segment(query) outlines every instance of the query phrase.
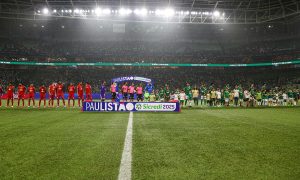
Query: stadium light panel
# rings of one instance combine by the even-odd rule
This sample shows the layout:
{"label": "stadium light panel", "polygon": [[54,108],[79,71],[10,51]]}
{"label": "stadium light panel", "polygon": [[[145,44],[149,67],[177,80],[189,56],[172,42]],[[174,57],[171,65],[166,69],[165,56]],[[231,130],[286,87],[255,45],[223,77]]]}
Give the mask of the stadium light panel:
{"label": "stadium light panel", "polygon": [[44,16],[45,15],[49,14],[49,12],[48,8],[44,8],[43,11]]}
{"label": "stadium light panel", "polygon": [[54,8],[53,13],[56,13],[58,11],[55,9]]}

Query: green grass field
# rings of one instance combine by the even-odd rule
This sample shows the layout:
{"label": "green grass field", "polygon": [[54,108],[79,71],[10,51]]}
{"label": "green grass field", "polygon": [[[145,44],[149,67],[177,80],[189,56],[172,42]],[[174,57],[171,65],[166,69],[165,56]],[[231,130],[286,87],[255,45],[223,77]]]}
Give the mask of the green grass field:
{"label": "green grass field", "polygon": [[[254,108],[250,109],[240,108],[205,108],[183,109],[181,113],[133,113],[133,144],[132,179],[300,179],[300,107],[292,108]],[[0,179],[117,179],[121,160],[129,113],[82,113],[78,108],[72,109],[57,108],[51,109],[21,109],[0,107]]]}

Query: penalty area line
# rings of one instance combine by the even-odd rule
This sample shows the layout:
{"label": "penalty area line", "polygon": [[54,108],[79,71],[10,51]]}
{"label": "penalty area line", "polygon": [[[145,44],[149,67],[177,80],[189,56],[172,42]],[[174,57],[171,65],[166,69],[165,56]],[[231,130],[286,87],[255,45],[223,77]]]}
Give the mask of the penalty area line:
{"label": "penalty area line", "polygon": [[127,128],[124,145],[120,167],[119,171],[118,180],[131,180],[131,173],[132,151],[132,136],[133,116],[133,112],[130,112],[129,117]]}

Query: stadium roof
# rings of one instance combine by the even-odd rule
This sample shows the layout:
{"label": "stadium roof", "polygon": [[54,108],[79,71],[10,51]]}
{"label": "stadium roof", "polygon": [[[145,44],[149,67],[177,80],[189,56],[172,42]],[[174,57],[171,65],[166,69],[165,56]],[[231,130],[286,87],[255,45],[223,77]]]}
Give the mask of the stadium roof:
{"label": "stadium roof", "polygon": [[[280,21],[293,21],[299,19],[300,11],[300,0],[244,0],[240,1],[234,0],[158,0],[1,0],[0,5],[0,18],[13,19],[50,20],[49,16],[54,17],[82,18],[82,17],[74,15],[74,10],[79,9],[92,10],[98,7],[117,9],[124,7],[133,9],[142,8],[152,9],[154,13],[156,8],[171,8],[179,12],[188,12],[187,14],[183,13],[184,16],[180,16],[179,18],[168,18],[168,22],[206,24],[217,23],[240,24],[248,24]],[[208,12],[213,14],[216,10],[224,15],[222,21],[206,17],[203,13]],[[46,8],[50,11],[55,10],[56,14],[51,14],[47,17],[43,15],[41,11]],[[64,9],[70,10],[70,14],[62,13]],[[117,20],[120,18],[114,17],[110,20]],[[152,21],[153,19],[148,18],[147,21]],[[98,20],[104,17],[97,17]],[[139,21],[138,19],[134,19],[134,21]]]}

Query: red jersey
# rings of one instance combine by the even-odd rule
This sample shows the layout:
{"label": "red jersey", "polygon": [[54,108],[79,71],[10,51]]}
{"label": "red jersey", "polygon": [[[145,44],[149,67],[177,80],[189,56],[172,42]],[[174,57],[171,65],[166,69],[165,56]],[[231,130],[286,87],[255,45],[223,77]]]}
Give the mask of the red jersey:
{"label": "red jersey", "polygon": [[55,95],[55,91],[56,89],[55,84],[54,86],[53,84],[49,86],[49,94],[51,95]]}
{"label": "red jersey", "polygon": [[68,87],[68,90],[69,94],[74,94],[75,92],[75,86],[71,85]]}
{"label": "red jersey", "polygon": [[24,95],[26,90],[26,87],[23,85],[19,85],[18,88],[18,94],[20,95]]}
{"label": "red jersey", "polygon": [[57,94],[63,94],[63,85],[62,84],[58,84],[57,87]]}
{"label": "red jersey", "polygon": [[14,91],[14,87],[15,86],[11,85],[7,87],[7,94],[8,94],[12,95]]}
{"label": "red jersey", "polygon": [[35,93],[35,87],[33,86],[29,86],[28,91],[30,95],[31,93],[31,95]]}
{"label": "red jersey", "polygon": [[41,86],[39,89],[39,91],[41,95],[45,95],[46,93],[46,87]]}
{"label": "red jersey", "polygon": [[83,94],[83,89],[82,85],[78,84],[77,87],[77,93],[79,94]]}
{"label": "red jersey", "polygon": [[89,85],[87,85],[85,86],[86,94],[91,94],[91,90],[92,92],[91,87],[90,85]]}

